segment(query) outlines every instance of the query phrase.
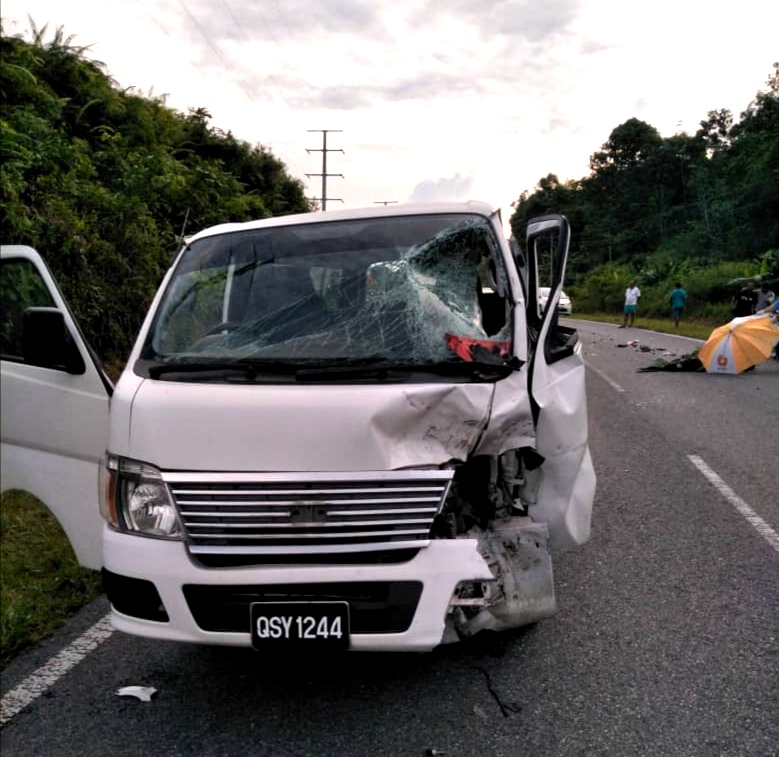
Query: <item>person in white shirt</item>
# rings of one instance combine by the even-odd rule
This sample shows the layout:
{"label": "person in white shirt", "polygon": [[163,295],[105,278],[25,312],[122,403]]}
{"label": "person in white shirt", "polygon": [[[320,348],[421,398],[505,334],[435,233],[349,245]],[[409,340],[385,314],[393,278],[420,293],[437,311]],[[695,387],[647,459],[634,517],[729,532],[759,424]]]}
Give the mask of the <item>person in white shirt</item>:
{"label": "person in white shirt", "polygon": [[624,323],[618,328],[624,328],[628,326],[633,327],[638,301],[641,295],[640,290],[636,285],[635,280],[631,280],[628,287],[625,292]]}

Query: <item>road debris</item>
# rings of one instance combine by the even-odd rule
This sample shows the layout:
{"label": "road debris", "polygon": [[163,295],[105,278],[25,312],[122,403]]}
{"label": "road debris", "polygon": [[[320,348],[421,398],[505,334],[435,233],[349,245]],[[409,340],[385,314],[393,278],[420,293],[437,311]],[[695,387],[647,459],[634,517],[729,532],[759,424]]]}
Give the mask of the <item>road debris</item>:
{"label": "road debris", "polygon": [[116,692],[116,696],[130,697],[134,697],[143,702],[150,702],[154,694],[157,693],[157,689],[153,687],[147,687],[134,685],[120,688]]}
{"label": "road debris", "polygon": [[482,708],[477,705],[473,705],[473,712],[485,722],[489,719],[487,714]]}
{"label": "road debris", "polygon": [[442,756],[446,754],[446,752],[433,748],[425,750],[425,757],[437,757]]}
{"label": "road debris", "polygon": [[698,349],[691,353],[685,354],[670,361],[660,358],[650,365],[639,369],[638,372],[667,371],[692,372],[706,372],[698,356]]}

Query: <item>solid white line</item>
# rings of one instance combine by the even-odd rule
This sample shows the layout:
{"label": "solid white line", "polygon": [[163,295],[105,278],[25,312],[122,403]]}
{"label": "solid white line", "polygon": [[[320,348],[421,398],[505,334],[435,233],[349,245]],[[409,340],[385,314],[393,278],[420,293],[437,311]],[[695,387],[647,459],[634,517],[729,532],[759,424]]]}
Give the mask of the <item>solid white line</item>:
{"label": "solid white line", "polygon": [[697,455],[687,455],[689,459],[707,479],[734,507],[773,548],[779,553],[779,535],[743,500],[728,486],[718,474],[714,471]]}
{"label": "solid white line", "polygon": [[626,390],[614,381],[604,373],[598,369],[593,366],[587,361],[585,361],[586,366],[593,372],[612,387],[616,392],[622,393]]}
{"label": "solid white line", "polygon": [[0,700],[0,726],[4,725],[22,710],[43,694],[57,681],[95,649],[113,633],[109,614],[107,614],[65,648],[36,670]]}

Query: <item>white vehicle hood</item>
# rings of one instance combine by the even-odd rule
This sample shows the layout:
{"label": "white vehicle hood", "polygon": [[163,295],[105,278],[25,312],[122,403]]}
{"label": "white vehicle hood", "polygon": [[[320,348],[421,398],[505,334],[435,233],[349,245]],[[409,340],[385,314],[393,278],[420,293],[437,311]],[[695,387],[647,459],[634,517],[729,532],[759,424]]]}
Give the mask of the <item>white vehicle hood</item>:
{"label": "white vehicle hood", "polygon": [[[246,385],[205,384],[144,380],[135,394],[131,413],[128,456],[150,462],[166,470],[191,470],[195,460],[200,470],[223,471],[332,471],[391,470],[409,467],[440,466],[452,461],[464,461],[488,434],[490,415],[502,416],[493,405],[496,384],[452,383],[345,385]],[[528,408],[525,432],[533,427],[526,395],[524,403]],[[510,401],[516,413],[516,395]]]}

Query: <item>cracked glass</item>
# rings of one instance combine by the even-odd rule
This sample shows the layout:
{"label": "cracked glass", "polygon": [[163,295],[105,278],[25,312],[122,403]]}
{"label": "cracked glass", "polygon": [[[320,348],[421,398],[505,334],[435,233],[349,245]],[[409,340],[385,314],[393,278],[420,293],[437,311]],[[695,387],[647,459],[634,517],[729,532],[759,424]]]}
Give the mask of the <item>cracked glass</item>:
{"label": "cracked glass", "polygon": [[288,361],[382,360],[424,364],[452,360],[482,359],[483,352],[502,360],[510,354],[510,316],[503,263],[492,227],[487,218],[472,214],[434,214],[428,215],[392,216],[269,227],[215,235],[195,240],[180,260],[158,308],[143,351],[143,359],[164,362],[211,359],[222,361],[252,359]]}

